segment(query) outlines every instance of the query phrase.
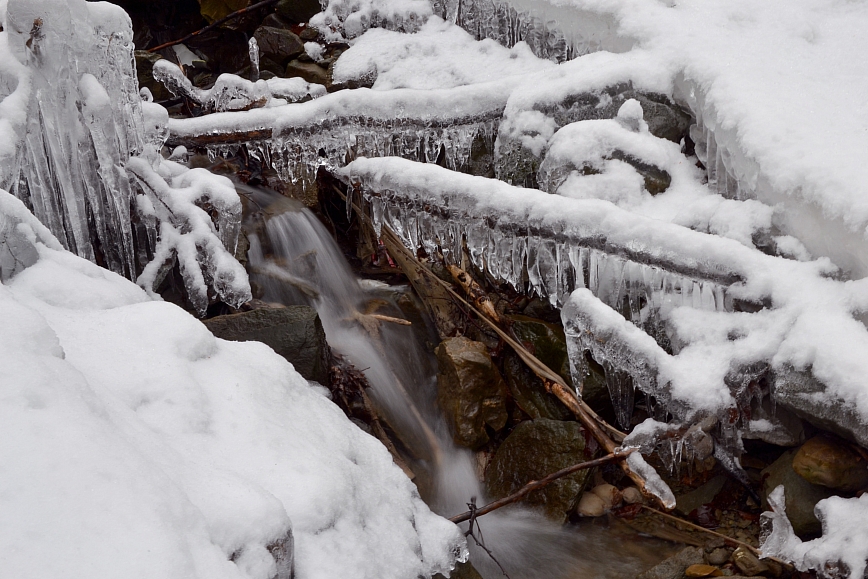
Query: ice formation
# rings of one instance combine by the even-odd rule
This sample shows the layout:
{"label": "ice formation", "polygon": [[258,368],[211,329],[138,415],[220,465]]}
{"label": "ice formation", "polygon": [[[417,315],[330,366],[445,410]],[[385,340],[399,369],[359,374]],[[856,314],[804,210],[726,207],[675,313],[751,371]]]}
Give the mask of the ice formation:
{"label": "ice formation", "polygon": [[0,405],[0,456],[5,470],[0,485],[2,576],[29,578],[53,576],[99,579],[118,576],[289,579],[294,565],[295,577],[330,579],[334,577],[385,578],[427,577],[448,571],[465,548],[459,528],[432,513],[382,445],[353,425],[319,388],[311,387],[288,363],[262,344],[217,341],[199,321],[172,304],[152,301],[137,285],[70,253],[11,194],[0,192],[0,236],[12,230],[29,252],[28,266],[10,276],[2,257],[0,292],[0,382],[5,390]]}
{"label": "ice formation", "polygon": [[[272,97],[268,83],[264,80],[250,81],[233,74],[221,74],[211,89],[206,90],[194,87],[181,68],[165,59],[161,59],[154,64],[153,71],[154,78],[162,83],[176,96],[183,96],[195,102],[207,112],[242,111],[265,106]],[[251,55],[255,54],[251,48]]]}
{"label": "ice formation", "polygon": [[[138,91],[134,67],[131,23],[122,9],[106,3],[89,3],[82,0],[12,0],[7,4],[6,25],[0,44],[3,60],[0,109],[6,149],[0,152],[0,184],[18,197],[66,248],[132,280],[146,269],[144,285],[163,279],[152,271],[171,267],[176,253],[181,259],[188,291],[202,313],[209,299],[217,296],[237,306],[251,297],[245,273],[224,248],[234,251],[240,219],[240,203],[229,182],[194,172],[180,178],[180,167],[165,165],[157,153],[167,138],[168,113]],[[164,186],[159,194],[143,185],[145,172],[171,172],[181,189]],[[216,223],[196,206],[207,203],[216,216]]]}

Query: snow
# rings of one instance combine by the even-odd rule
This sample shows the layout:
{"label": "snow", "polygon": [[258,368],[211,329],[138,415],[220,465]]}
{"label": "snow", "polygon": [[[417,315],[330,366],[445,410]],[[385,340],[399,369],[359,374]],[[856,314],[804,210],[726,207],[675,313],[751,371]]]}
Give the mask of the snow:
{"label": "snow", "polygon": [[170,576],[267,579],[280,569],[268,549],[292,532],[295,543],[295,569],[298,577],[412,577],[447,571],[464,547],[458,528],[431,513],[382,445],[350,423],[340,410],[296,373],[289,364],[261,343],[216,340],[198,320],[173,305],[152,300],[135,284],[67,252],[8,194],[0,191],[0,214],[25,224],[39,261],[0,285],[0,382],[5,386],[0,406],[0,457],[5,469],[0,485],[0,510],[5,514],[0,536],[0,574],[17,577],[166,577]]}
{"label": "snow", "polygon": [[374,81],[372,88],[379,90],[402,88],[425,89],[444,89],[470,84],[496,80],[509,76],[524,76],[555,67],[554,63],[535,57],[524,41],[507,49],[489,38],[478,42],[464,30],[433,15],[415,34],[408,34],[382,29],[372,29],[353,41],[352,47],[341,55],[334,67],[334,82],[346,82],[350,80],[369,79]]}

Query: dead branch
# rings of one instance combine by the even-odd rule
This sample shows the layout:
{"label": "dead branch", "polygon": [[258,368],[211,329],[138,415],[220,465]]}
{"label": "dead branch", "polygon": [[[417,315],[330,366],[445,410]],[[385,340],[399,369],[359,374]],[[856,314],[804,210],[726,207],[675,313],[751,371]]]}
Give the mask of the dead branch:
{"label": "dead branch", "polygon": [[263,0],[263,1],[246,7],[231,13],[228,15],[199,30],[193,32],[180,39],[162,44],[147,50],[152,53],[187,41],[215,28],[231,20],[258,9],[275,4],[280,0]]}
{"label": "dead branch", "polygon": [[532,492],[545,487],[559,479],[579,471],[607,464],[615,461],[622,460],[636,449],[629,449],[610,454],[603,457],[564,468],[537,481],[531,481],[514,493],[508,496],[490,503],[474,511],[470,511],[451,517],[450,521],[456,524],[470,520],[472,516],[476,517],[481,516],[510,504],[516,503]]}
{"label": "dead branch", "polygon": [[461,286],[471,299],[476,307],[482,311],[492,320],[498,324],[502,322],[486,292],[482,288],[467,272],[454,265],[448,265],[447,269],[455,280]]}
{"label": "dead branch", "polygon": [[251,130],[217,132],[195,135],[179,135],[171,134],[166,142],[167,146],[174,147],[182,145],[190,149],[203,148],[214,145],[235,144],[253,141],[259,141],[271,139],[274,133],[272,128],[249,129]]}
{"label": "dead branch", "polygon": [[403,319],[385,315],[372,313],[373,314],[364,314],[376,320],[407,326],[411,326],[412,322]]}

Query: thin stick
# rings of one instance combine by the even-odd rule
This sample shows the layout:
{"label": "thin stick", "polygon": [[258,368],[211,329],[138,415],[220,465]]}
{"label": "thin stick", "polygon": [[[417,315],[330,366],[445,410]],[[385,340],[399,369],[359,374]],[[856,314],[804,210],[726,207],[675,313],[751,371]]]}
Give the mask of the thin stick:
{"label": "thin stick", "polygon": [[537,481],[531,481],[516,492],[504,498],[490,503],[478,509],[453,516],[449,520],[456,524],[470,520],[472,516],[478,517],[505,506],[519,501],[528,494],[544,487],[559,479],[579,471],[621,460],[635,450],[631,448],[617,453],[613,453],[600,458],[567,467],[549,475]]}
{"label": "thin stick", "polygon": [[243,15],[254,10],[274,4],[280,0],[265,0],[256,4],[243,8],[232,13],[199,30],[191,33],[177,40],[165,43],[147,50],[152,53],[187,41],[212,29],[228,21]]}
{"label": "thin stick", "polygon": [[[682,519],[655,509],[646,505],[641,505],[642,508],[660,516],[698,531],[706,533],[722,539],[732,545],[744,547],[758,557],[762,557],[760,550],[746,543]],[[775,557],[763,557],[786,566],[792,568],[791,564]]]}
{"label": "thin stick", "polygon": [[411,326],[412,322],[404,319],[388,316],[381,314],[363,314],[380,321],[392,323],[407,326]]}

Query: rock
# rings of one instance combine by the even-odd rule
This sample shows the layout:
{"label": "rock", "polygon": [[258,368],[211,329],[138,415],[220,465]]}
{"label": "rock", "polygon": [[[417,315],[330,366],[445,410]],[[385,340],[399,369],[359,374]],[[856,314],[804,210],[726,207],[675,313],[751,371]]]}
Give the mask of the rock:
{"label": "rock", "polygon": [[776,404],[791,411],[808,422],[820,428],[856,442],[862,446],[868,448],[868,425],[855,405],[829,394],[825,385],[808,372],[784,368],[775,371],[773,392]]}
{"label": "rock", "polygon": [[626,488],[621,491],[622,496],[622,500],[627,504],[638,504],[644,502],[644,498],[641,492],[638,488],[632,486]]}
{"label": "rock", "polygon": [[475,449],[489,441],[489,436],[486,426],[496,432],[504,427],[508,418],[506,407],[507,389],[484,344],[461,337],[445,339],[436,349],[438,364],[438,400],[452,430],[455,444]]}
{"label": "rock", "polygon": [[546,391],[542,380],[531,371],[516,353],[509,351],[504,353],[503,368],[503,375],[515,402],[531,419],[544,418],[556,420],[567,420],[572,416],[570,411],[552,394]]}
{"label": "rock", "polygon": [[579,502],[575,512],[584,517],[599,517],[606,513],[611,508],[607,505],[605,500],[599,496],[591,492],[584,492]]}
{"label": "rock", "polygon": [[814,514],[814,508],[818,501],[830,496],[834,493],[828,488],[812,484],[801,477],[793,470],[792,465],[796,450],[789,450],[768,467],[761,472],[763,480],[763,507],[768,510],[767,496],[779,485],[784,485],[786,500],[786,513],[797,535],[803,535],[820,532],[821,528],[818,520]]}
{"label": "rock", "polygon": [[868,462],[857,452],[850,447],[847,442],[826,436],[817,436],[804,443],[795,454],[792,465],[794,471],[808,482],[841,491],[854,492],[868,486]]}
{"label": "rock", "polygon": [[702,550],[695,547],[687,547],[674,556],[667,559],[647,571],[638,575],[636,579],[683,579],[687,568],[693,565],[704,565],[704,560]]}
{"label": "rock", "polygon": [[718,566],[723,565],[729,561],[731,554],[729,550],[723,547],[719,547],[712,550],[706,557],[709,564]]}
{"label": "rock", "polygon": [[689,578],[694,578],[715,577],[722,576],[723,572],[715,566],[702,564],[688,566],[685,572],[685,576]]}
{"label": "rock", "polygon": [[621,492],[613,485],[604,483],[594,487],[590,492],[602,499],[606,507],[606,510],[610,510],[621,503],[622,497]]}
{"label": "rock", "polygon": [[512,321],[512,328],[516,338],[536,357],[547,366],[559,374],[571,385],[571,379],[565,334],[561,326],[523,315],[514,315],[510,317]]}
{"label": "rock", "polygon": [[654,165],[645,162],[620,150],[616,150],[611,154],[611,158],[623,161],[632,166],[639,174],[643,176],[645,188],[652,196],[666,191],[671,183],[671,177],[668,172]]}
{"label": "rock", "polygon": [[718,475],[696,489],[677,498],[676,503],[676,509],[686,515],[703,505],[710,503],[723,488],[726,482],[726,477],[722,475]]}
{"label": "rock", "polygon": [[137,77],[140,88],[144,87],[148,88],[151,92],[155,101],[163,101],[172,98],[172,94],[167,90],[163,84],[155,80],[153,76],[153,67],[156,62],[162,58],[159,54],[150,52],[145,50],[135,50],[135,56]]}
{"label": "rock", "polygon": [[266,26],[261,26],[255,30],[254,36],[259,46],[261,54],[268,57],[278,63],[284,63],[297,56],[304,53],[304,42],[295,34],[289,30]]}
{"label": "rock", "polygon": [[285,69],[285,78],[300,77],[310,83],[323,84],[329,91],[333,90],[333,84],[327,70],[315,63],[310,62],[306,63],[296,59],[289,62]]}
{"label": "rock", "polygon": [[760,561],[751,551],[740,545],[733,553],[732,558],[735,564],[742,572],[745,576],[758,576],[767,572],[769,568],[765,563]]}
{"label": "rock", "polygon": [[[469,561],[464,563],[456,563],[455,567],[448,576],[448,579],[483,579],[470,562]],[[441,574],[435,574],[433,579],[447,579],[447,577]]]}
{"label": "rock", "polygon": [[[532,480],[538,480],[561,469],[587,460],[584,434],[579,423],[539,419],[520,423],[499,447],[488,468],[486,486],[489,495],[494,498],[502,498],[514,492]],[[526,503],[542,507],[547,516],[562,523],[575,504],[588,476],[587,470],[572,474],[528,495]]]}
{"label": "rock", "polygon": [[210,24],[226,16],[231,13],[246,7],[248,4],[248,0],[198,0],[200,5],[200,11],[202,15]]}
{"label": "rock", "polygon": [[307,379],[327,384],[330,352],[319,316],[313,308],[306,306],[290,306],[282,308],[266,308],[208,319],[202,321],[214,335],[220,338],[233,341],[260,341],[271,347],[274,351],[290,362],[301,375]]}
{"label": "rock", "polygon": [[265,17],[261,23],[262,26],[270,27],[280,29],[291,29],[292,25],[291,23],[285,20],[275,13],[272,13]]}
{"label": "rock", "polygon": [[277,4],[275,10],[276,14],[292,22],[299,23],[305,23],[309,21],[311,17],[318,13],[322,10],[319,0],[280,0]]}

